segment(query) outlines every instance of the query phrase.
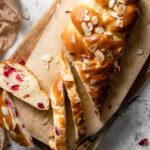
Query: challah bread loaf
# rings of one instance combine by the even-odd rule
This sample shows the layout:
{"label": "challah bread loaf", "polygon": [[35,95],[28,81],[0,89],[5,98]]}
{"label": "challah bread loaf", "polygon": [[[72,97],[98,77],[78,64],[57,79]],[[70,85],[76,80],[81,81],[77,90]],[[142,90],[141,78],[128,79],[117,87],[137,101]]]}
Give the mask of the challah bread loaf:
{"label": "challah bread loaf", "polygon": [[66,58],[64,53],[62,51],[59,58],[59,60],[61,76],[64,82],[66,89],[70,102],[72,111],[72,115],[74,123],[75,131],[75,135],[76,141],[77,141],[82,138],[85,137],[87,129],[85,123],[85,118],[84,118],[82,102],[79,96],[77,91],[76,86],[73,75],[71,71],[70,65],[69,64]]}
{"label": "challah bread loaf", "polygon": [[51,149],[58,150],[65,150],[67,149],[66,140],[66,113],[65,102],[64,87],[62,79],[60,75],[58,75],[55,80],[51,88],[51,103],[53,111],[54,127],[54,133],[55,137],[50,139],[49,144]]}
{"label": "challah bread loaf", "polygon": [[28,147],[33,147],[32,139],[30,135],[22,123],[21,119],[19,118],[19,114],[16,107],[15,106],[11,98],[10,94],[9,94],[5,91],[4,90],[0,98],[0,113],[1,127],[5,128],[8,132],[12,139],[17,143],[23,146]]}
{"label": "challah bread loaf", "polygon": [[46,93],[40,89],[40,87],[37,78],[24,66],[17,63],[14,63],[9,61],[5,61],[1,63],[0,64],[0,87],[5,90],[11,93],[15,96],[27,103],[31,105],[40,110],[48,110],[49,106],[49,99]]}
{"label": "challah bread loaf", "polygon": [[107,92],[107,82],[110,77],[116,71],[117,61],[121,56],[124,48],[126,44],[125,40],[125,36],[135,25],[139,15],[139,11],[136,2],[139,0],[82,0],[73,10],[71,14],[71,22],[67,25],[62,34],[62,39],[65,45],[66,51],[70,54],[71,60],[79,75],[83,83],[86,88],[87,93],[90,95],[94,102],[96,107],[101,111],[101,108]]}

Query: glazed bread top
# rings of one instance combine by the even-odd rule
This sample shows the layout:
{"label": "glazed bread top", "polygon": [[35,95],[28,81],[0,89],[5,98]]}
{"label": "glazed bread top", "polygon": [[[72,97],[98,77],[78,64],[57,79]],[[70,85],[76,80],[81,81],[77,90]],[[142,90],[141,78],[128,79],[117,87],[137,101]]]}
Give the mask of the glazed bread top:
{"label": "glazed bread top", "polygon": [[70,55],[77,70],[83,82],[86,86],[89,93],[93,99],[95,105],[99,107],[101,103],[104,96],[104,90],[107,86],[107,81],[109,78],[118,68],[117,60],[121,57],[123,50],[125,46],[125,37],[128,32],[133,28],[137,21],[139,15],[139,11],[137,5],[137,0],[81,0],[77,6],[73,10],[71,14],[71,21],[64,30],[62,34],[62,38],[64,42],[66,49]]}

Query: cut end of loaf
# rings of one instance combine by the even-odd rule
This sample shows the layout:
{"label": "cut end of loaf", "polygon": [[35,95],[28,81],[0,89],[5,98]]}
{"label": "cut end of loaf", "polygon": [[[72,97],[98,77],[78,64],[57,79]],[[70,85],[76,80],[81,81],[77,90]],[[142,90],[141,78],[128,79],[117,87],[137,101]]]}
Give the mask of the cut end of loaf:
{"label": "cut end of loaf", "polygon": [[41,90],[37,79],[30,70],[29,70],[24,66],[17,63],[14,63],[9,61],[5,61],[1,63],[0,64],[0,88],[1,88],[9,92],[13,95],[25,102],[40,110],[48,110],[49,108],[49,100],[48,96],[45,92]]}

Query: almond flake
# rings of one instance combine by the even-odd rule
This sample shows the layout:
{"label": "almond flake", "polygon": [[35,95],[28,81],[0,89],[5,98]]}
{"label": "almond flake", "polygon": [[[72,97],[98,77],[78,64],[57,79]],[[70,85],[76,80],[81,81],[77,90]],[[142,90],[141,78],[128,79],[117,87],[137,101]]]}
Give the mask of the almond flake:
{"label": "almond flake", "polygon": [[95,52],[97,49],[98,45],[96,44],[94,44],[90,46],[89,49],[90,52]]}
{"label": "almond flake", "polygon": [[44,61],[48,63],[52,61],[52,56],[48,54],[45,54],[47,55],[43,55],[41,58],[43,62]]}
{"label": "almond flake", "polygon": [[113,11],[110,11],[110,16],[116,19],[122,19],[118,16],[117,12]]}
{"label": "almond flake", "polygon": [[118,5],[116,3],[113,8],[113,10],[117,12],[118,10]]}
{"label": "almond flake", "polygon": [[92,34],[89,28],[85,22],[83,22],[82,21],[81,26],[85,35],[86,36],[90,36]]}
{"label": "almond flake", "polygon": [[22,12],[21,15],[23,19],[30,20],[30,16],[28,12]]}
{"label": "almond flake", "polygon": [[145,52],[141,49],[138,49],[136,53],[138,55],[143,55],[144,53]]}
{"label": "almond flake", "polygon": [[9,113],[6,107],[2,106],[4,107],[1,107],[1,112],[2,110],[3,115],[8,116],[9,114]]}
{"label": "almond flake", "polygon": [[95,53],[96,58],[97,58],[102,61],[106,60],[105,59],[105,57],[103,53],[99,50],[98,49]]}
{"label": "almond flake", "polygon": [[96,93],[98,91],[98,87],[92,86],[90,86],[90,89],[94,90]]}
{"label": "almond flake", "polygon": [[113,36],[111,32],[105,32],[105,35],[108,37],[112,38]]}
{"label": "almond flake", "polygon": [[89,15],[85,15],[82,17],[82,21],[86,21],[86,22],[90,21],[90,16]]}
{"label": "almond flake", "polygon": [[97,16],[93,16],[91,19],[91,22],[94,24],[92,25],[97,25],[99,21]]}
{"label": "almond flake", "polygon": [[124,24],[123,20],[117,19],[116,22],[117,26],[121,28],[123,28]]}
{"label": "almond flake", "polygon": [[93,25],[90,21],[88,24],[88,26],[90,31],[93,31]]}
{"label": "almond flake", "polygon": [[109,8],[113,8],[114,4],[115,4],[116,0],[109,0]]}
{"label": "almond flake", "polygon": [[65,13],[71,13],[72,11],[72,9],[67,9],[66,8]]}
{"label": "almond flake", "polygon": [[67,81],[74,81],[72,74],[65,74],[63,77],[64,80]]}
{"label": "almond flake", "polygon": [[120,18],[125,12],[126,10],[126,5],[122,4],[120,5],[119,5],[117,13]]}
{"label": "almond flake", "polygon": [[84,59],[84,63],[87,63],[85,64],[89,63],[89,60],[88,59]]}
{"label": "almond flake", "polygon": [[94,85],[96,82],[96,80],[90,80],[90,85]]}
{"label": "almond flake", "polygon": [[125,1],[123,0],[117,0],[118,4],[119,3],[125,4]]}
{"label": "almond flake", "polygon": [[96,27],[95,30],[96,33],[100,34],[104,33],[104,28],[102,27]]}

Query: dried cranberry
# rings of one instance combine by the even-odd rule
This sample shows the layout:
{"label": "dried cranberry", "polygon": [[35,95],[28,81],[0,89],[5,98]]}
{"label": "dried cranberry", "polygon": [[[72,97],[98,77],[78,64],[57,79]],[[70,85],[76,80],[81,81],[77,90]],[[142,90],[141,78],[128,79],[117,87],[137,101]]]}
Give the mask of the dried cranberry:
{"label": "dried cranberry", "polygon": [[58,137],[60,135],[60,131],[59,128],[55,127],[55,133]]}
{"label": "dried cranberry", "polygon": [[14,91],[18,91],[19,90],[19,86],[21,85],[15,85],[11,86],[11,89]]}
{"label": "dried cranberry", "polygon": [[139,145],[144,146],[148,145],[149,143],[148,139],[146,138],[142,139],[140,142],[139,140]]}
{"label": "dried cranberry", "polygon": [[15,107],[14,113],[14,117],[19,117],[19,115],[17,109]]}
{"label": "dried cranberry", "polygon": [[31,96],[29,94],[25,94],[23,98],[27,98]]}
{"label": "dried cranberry", "polygon": [[20,59],[18,63],[22,65],[25,65],[25,60],[24,59]]}
{"label": "dried cranberry", "polygon": [[18,74],[17,73],[16,78],[19,82],[22,82],[23,81],[22,77]]}
{"label": "dried cranberry", "polygon": [[7,65],[5,65],[4,70],[4,76],[7,77],[12,74],[12,73],[16,71],[16,69],[11,66]]}
{"label": "dried cranberry", "polygon": [[45,107],[43,103],[38,103],[38,105],[37,105],[40,109],[44,109]]}
{"label": "dried cranberry", "polygon": [[12,106],[11,105],[11,103],[6,99],[5,98],[5,102],[8,107]]}

